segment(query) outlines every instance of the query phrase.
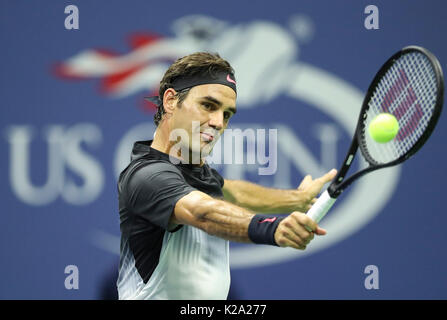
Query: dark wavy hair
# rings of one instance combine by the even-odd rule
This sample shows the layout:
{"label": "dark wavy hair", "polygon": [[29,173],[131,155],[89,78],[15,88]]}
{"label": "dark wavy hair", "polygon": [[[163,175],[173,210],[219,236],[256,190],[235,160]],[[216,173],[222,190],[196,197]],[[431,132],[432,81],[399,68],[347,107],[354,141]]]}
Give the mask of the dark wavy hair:
{"label": "dark wavy hair", "polygon": [[[212,74],[215,72],[224,72],[234,74],[234,71],[229,62],[220,57],[218,53],[197,52],[176,60],[168,69],[160,82],[159,93],[160,102],[158,106],[156,114],[154,116],[154,123],[158,126],[165,112],[163,105],[163,97],[166,90],[172,87],[173,83],[177,78],[185,76],[195,76],[203,74]],[[178,106],[180,107],[183,102],[186,98],[191,88],[188,88],[176,93],[176,97],[178,98]]]}

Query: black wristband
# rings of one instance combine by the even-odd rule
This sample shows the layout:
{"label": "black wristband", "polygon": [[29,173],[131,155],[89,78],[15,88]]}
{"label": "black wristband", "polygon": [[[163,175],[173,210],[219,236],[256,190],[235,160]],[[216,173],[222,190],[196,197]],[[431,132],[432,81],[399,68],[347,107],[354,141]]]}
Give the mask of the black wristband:
{"label": "black wristband", "polygon": [[248,235],[250,239],[253,243],[260,244],[267,244],[271,245],[278,246],[274,238],[275,232],[279,224],[285,217],[269,216],[259,214],[254,216],[250,222],[248,230]]}

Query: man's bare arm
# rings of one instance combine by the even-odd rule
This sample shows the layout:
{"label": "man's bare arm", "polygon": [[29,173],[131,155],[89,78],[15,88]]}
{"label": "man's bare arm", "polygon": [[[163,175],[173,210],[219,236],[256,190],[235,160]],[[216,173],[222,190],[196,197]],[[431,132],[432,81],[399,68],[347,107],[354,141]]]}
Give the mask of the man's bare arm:
{"label": "man's bare arm", "polygon": [[296,211],[307,212],[316,200],[316,197],[321,190],[324,184],[332,180],[336,174],[336,170],[332,170],[319,178],[313,180],[311,176],[307,175],[303,180],[297,189],[277,189],[264,187],[250,182],[237,180],[225,180],[223,190],[225,200],[252,211],[262,213],[282,213]]}
{"label": "man's bare arm", "polygon": [[255,212],[264,213],[281,213],[290,212],[302,208],[304,203],[311,199],[304,199],[305,195],[300,190],[287,190],[268,188],[252,183],[246,181],[236,180],[225,180],[223,190],[225,200]]}
{"label": "man's bare arm", "polygon": [[[251,212],[245,209],[225,201],[215,199],[206,194],[199,191],[193,191],[179,200],[176,205],[170,222],[176,224],[187,224],[198,228],[210,234],[229,240],[240,242],[251,242],[248,230],[251,220],[255,215]],[[313,239],[314,233],[321,235],[326,234],[325,230],[318,227],[317,224],[304,214],[298,212],[294,212],[280,222],[274,235],[276,244],[283,247],[292,247],[298,249],[305,249],[306,245]],[[313,232],[309,232],[306,228],[310,228]]]}

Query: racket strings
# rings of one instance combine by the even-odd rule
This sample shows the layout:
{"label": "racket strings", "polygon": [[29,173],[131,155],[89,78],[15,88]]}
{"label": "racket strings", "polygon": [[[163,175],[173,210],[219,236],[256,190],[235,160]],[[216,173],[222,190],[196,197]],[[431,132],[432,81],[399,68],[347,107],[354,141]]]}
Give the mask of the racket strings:
{"label": "racket strings", "polygon": [[[394,62],[378,83],[368,103],[369,108],[364,119],[362,137],[362,143],[370,158],[378,164],[383,164],[396,160],[408,152],[418,141],[428,126],[435,107],[438,89],[436,75],[428,58],[420,52],[412,52],[403,55]],[[378,143],[369,136],[367,130],[371,121],[379,114],[385,112],[393,114],[399,122],[399,131],[396,137],[390,142],[383,144]]]}

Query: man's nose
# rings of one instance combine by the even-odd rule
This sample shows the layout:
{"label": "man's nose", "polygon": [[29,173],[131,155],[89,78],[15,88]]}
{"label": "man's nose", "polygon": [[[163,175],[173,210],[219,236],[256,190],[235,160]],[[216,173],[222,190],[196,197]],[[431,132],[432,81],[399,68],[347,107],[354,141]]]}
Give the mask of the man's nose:
{"label": "man's nose", "polygon": [[210,115],[209,126],[210,126],[219,131],[223,128],[224,124],[224,119],[223,112],[221,111],[214,111],[216,112],[211,112]]}

